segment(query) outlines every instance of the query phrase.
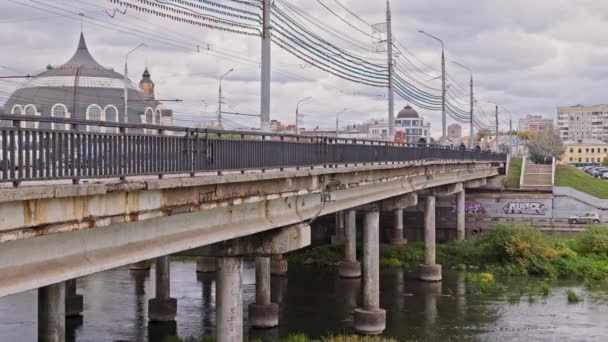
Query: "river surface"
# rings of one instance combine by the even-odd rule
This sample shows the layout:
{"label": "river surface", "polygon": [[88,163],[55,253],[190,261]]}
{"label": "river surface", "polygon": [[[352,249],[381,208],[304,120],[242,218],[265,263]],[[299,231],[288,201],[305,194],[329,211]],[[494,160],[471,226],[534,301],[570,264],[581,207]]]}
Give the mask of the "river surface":
{"label": "river surface", "polygon": [[[381,271],[381,307],[387,310],[386,335],[401,341],[608,341],[608,293],[586,291],[579,283],[554,282],[551,295],[545,299],[539,298],[531,304],[526,293],[515,305],[501,299],[479,293],[474,286],[466,283],[464,274],[456,271],[445,271],[443,283],[427,284],[416,281],[413,275],[400,270],[390,269]],[[215,275],[196,275],[194,262],[174,260],[171,264],[171,294],[179,301],[176,325],[147,325],[147,302],[154,294],[154,269],[149,273],[134,272],[125,267],[103,272],[78,279],[78,293],[84,295],[84,312],[81,320],[68,320],[67,329],[68,341],[162,341],[164,335],[176,335],[184,338],[214,335],[215,317],[214,309]],[[290,268],[289,278],[272,277],[272,301],[280,303],[280,328],[260,331],[245,327],[247,336],[270,340],[290,334],[303,332],[312,338],[352,332],[352,312],[360,298],[360,282],[356,280],[340,280],[334,270],[300,266]],[[0,299],[0,341],[36,341],[37,292],[30,291]],[[247,306],[255,298],[254,271],[249,263],[244,272],[244,301],[245,325],[247,325]],[[568,304],[565,293],[566,289],[573,289],[585,299],[581,304]],[[510,283],[509,290],[515,293],[522,284]]]}

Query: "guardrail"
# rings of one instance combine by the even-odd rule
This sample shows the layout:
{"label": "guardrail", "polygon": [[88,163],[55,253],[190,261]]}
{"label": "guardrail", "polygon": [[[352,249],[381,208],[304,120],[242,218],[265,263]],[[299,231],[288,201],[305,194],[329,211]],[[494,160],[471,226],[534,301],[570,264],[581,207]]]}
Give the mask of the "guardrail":
{"label": "guardrail", "polygon": [[[6,123],[6,127],[0,127],[0,182],[11,182],[16,186],[23,181],[70,179],[75,183],[82,179],[152,175],[189,174],[193,176],[197,173],[210,172],[280,169],[292,167],[307,167],[423,160],[474,160],[506,162],[506,155],[496,153],[421,144],[402,144],[393,142],[325,137],[312,137],[287,134],[219,130],[139,124],[133,124],[33,116],[0,115],[0,119]],[[52,126],[66,128],[64,129],[26,128],[22,126]]]}

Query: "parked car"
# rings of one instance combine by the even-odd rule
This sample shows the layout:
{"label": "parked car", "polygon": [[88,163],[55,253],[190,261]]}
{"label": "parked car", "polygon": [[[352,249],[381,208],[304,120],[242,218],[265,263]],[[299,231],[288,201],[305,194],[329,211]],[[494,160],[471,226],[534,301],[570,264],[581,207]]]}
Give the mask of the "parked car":
{"label": "parked car", "polygon": [[606,174],[605,172],[602,176],[603,179],[608,179],[608,171]]}
{"label": "parked car", "polygon": [[587,224],[594,223],[596,224],[601,222],[601,218],[599,214],[594,212],[585,212],[578,215],[569,217],[569,223],[572,224]]}
{"label": "parked car", "polygon": [[595,177],[601,177],[602,174],[608,171],[608,168],[604,167],[597,167],[599,168],[595,168],[591,173],[592,176]]}
{"label": "parked car", "polygon": [[596,167],[594,166],[586,166],[582,168],[583,171],[588,172],[590,169]]}
{"label": "parked car", "polygon": [[593,166],[591,167],[590,167],[586,169],[585,168],[585,173],[586,171],[589,175],[590,174],[597,168],[601,166]]}

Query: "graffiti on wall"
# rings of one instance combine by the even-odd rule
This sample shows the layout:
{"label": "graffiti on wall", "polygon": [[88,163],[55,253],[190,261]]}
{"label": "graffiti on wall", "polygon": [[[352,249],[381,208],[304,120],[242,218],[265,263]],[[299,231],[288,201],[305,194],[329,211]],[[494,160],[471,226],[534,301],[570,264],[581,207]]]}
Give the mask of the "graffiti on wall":
{"label": "graffiti on wall", "polygon": [[508,215],[524,215],[545,216],[545,207],[544,203],[536,202],[510,202],[505,204],[503,208],[504,213]]}
{"label": "graffiti on wall", "polygon": [[[465,214],[474,215],[481,215],[486,214],[486,211],[483,205],[479,202],[465,202]],[[456,204],[455,202],[451,202],[451,209],[453,214],[456,214]]]}

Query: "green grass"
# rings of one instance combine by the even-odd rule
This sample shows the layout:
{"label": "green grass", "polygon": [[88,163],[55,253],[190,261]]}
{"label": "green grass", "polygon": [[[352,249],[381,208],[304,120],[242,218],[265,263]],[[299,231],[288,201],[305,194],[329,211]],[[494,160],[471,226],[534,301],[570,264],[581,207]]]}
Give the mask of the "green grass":
{"label": "green grass", "polygon": [[566,291],[568,303],[570,304],[574,304],[579,303],[583,300],[581,296],[580,296],[573,290],[569,289]]}
{"label": "green grass", "polygon": [[601,199],[608,199],[608,180],[605,180],[592,177],[583,171],[571,166],[557,166],[556,173],[556,186],[569,187]]}
{"label": "green grass", "polygon": [[512,157],[510,162],[508,176],[504,187],[511,189],[515,189],[520,187],[520,181],[522,166],[522,159],[518,157]]}

